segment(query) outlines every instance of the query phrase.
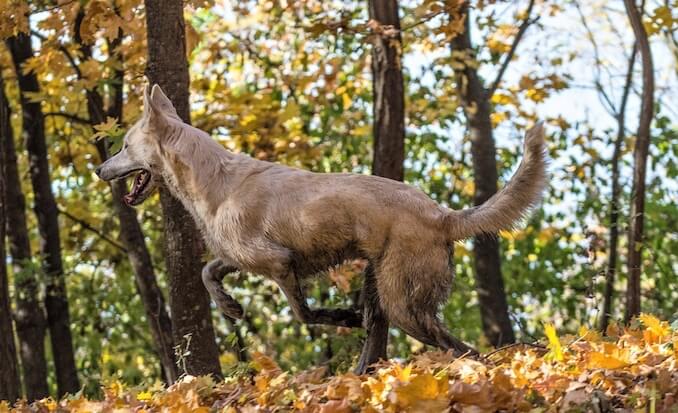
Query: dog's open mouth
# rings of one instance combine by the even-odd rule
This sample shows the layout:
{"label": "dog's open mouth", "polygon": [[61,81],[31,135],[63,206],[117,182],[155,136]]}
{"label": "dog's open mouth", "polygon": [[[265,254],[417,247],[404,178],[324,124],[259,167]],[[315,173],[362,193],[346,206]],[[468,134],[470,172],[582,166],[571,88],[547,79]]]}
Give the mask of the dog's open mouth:
{"label": "dog's open mouth", "polygon": [[138,204],[142,202],[146,197],[147,193],[146,193],[152,178],[151,173],[145,170],[140,170],[135,177],[130,192],[123,197],[124,202],[129,206],[133,206]]}

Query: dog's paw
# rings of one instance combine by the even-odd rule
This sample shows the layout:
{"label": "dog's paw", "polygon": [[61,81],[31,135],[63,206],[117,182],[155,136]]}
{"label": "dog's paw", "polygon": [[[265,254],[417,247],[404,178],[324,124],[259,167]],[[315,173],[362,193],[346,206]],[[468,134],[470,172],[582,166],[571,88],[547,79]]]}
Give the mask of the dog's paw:
{"label": "dog's paw", "polygon": [[242,319],[244,315],[244,311],[242,306],[229,295],[222,291],[218,295],[215,300],[217,306],[224,315],[230,318],[237,319]]}
{"label": "dog's paw", "polygon": [[350,309],[317,309],[312,311],[309,323],[314,324],[322,324],[353,328],[362,327],[363,318],[361,313]]}

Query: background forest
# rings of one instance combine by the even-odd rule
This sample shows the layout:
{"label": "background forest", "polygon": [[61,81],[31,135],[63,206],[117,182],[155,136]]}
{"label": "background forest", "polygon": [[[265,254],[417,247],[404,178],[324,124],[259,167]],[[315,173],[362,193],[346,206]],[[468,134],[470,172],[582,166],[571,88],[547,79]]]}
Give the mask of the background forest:
{"label": "background forest", "polygon": [[[271,355],[284,369],[295,371],[326,363],[335,371],[349,371],[361,349],[363,331],[306,325],[295,321],[277,285],[254,274],[239,274],[224,281],[247,312],[245,320],[227,320],[210,305],[200,279],[201,265],[208,258],[190,218],[166,191],[133,210],[121,202],[127,184],[97,180],[93,169],[120,147],[125,132],[141,113],[143,85],[149,80],[162,86],[183,117],[231,150],[319,172],[375,173],[415,185],[439,202],[459,210],[484,201],[504,183],[519,161],[524,131],[538,120],[545,120],[550,158],[550,186],[541,206],[519,229],[455,245],[455,288],[442,314],[449,328],[457,336],[482,349],[541,338],[544,323],[553,323],[560,332],[575,332],[582,326],[603,331],[644,311],[670,322],[678,320],[678,105],[678,3],[672,0],[622,1],[574,0],[481,1],[468,3],[452,0],[294,1],[69,0],[49,1],[0,0],[0,114],[5,230],[0,243],[7,265],[0,273],[1,399],[25,394],[30,400],[80,390],[96,395],[100,383],[118,380],[131,384],[174,381],[179,375],[237,371],[256,351]],[[353,262],[330,270],[307,288],[314,306],[349,306],[358,303],[363,263]],[[388,354],[404,358],[422,350],[424,346],[392,328]],[[23,387],[10,390],[11,375],[22,379]]]}

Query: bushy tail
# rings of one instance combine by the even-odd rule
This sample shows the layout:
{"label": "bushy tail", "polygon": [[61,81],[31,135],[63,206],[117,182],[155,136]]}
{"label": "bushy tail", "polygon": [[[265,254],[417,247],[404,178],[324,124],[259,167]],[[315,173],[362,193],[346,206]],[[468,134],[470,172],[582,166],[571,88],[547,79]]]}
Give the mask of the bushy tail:
{"label": "bushy tail", "polygon": [[450,210],[446,220],[451,241],[461,240],[483,233],[495,233],[503,229],[510,229],[534,207],[541,199],[546,179],[546,153],[545,149],[543,124],[541,122],[526,132],[524,147],[524,157],[519,167],[509,182],[502,189],[481,205],[460,211]]}

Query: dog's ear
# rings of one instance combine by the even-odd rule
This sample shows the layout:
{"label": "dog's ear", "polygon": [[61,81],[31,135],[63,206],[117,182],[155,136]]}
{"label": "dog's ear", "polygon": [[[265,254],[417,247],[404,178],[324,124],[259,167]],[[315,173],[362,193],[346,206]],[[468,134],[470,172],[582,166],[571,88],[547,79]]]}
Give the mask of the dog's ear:
{"label": "dog's ear", "polygon": [[149,86],[147,83],[144,87],[143,94],[143,111],[142,116],[144,119],[148,119],[149,117],[150,112],[151,108],[150,107],[150,95]]}
{"label": "dog's ear", "polygon": [[163,129],[172,121],[182,122],[170,100],[164,93],[160,87],[156,83],[151,89],[147,84],[144,89],[144,106],[143,117],[145,120],[146,127],[153,129],[154,128],[159,130]]}
{"label": "dog's ear", "polygon": [[150,97],[148,100],[152,109],[156,112],[159,112],[166,116],[173,117],[171,118],[180,119],[172,103],[168,97],[164,93],[159,85],[154,84],[150,93]]}

